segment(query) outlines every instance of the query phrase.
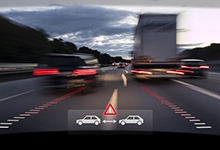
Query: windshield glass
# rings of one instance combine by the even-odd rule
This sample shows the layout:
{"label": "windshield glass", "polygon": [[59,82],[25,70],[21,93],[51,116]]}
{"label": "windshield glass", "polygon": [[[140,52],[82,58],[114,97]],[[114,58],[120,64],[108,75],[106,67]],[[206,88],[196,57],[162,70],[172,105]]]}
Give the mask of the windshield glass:
{"label": "windshield glass", "polygon": [[23,0],[15,3],[14,0],[1,1],[0,13],[0,135],[64,132],[68,135],[84,133],[129,134],[142,134],[153,135],[157,133],[165,134],[170,133],[208,135],[220,135],[220,37],[220,23],[219,19],[220,9],[220,4],[218,0],[183,1],[157,0],[136,1],[124,0],[116,2],[108,1],[99,2],[80,0],[73,1],[67,0],[57,0],[55,4],[48,0],[38,1]]}

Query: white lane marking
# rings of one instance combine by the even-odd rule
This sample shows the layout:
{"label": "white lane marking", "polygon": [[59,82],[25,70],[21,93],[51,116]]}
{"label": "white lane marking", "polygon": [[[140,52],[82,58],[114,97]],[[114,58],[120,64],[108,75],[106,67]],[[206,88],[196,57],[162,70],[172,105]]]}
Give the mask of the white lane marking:
{"label": "white lane marking", "polygon": [[191,114],[181,114],[181,116],[191,116]]}
{"label": "white lane marking", "polygon": [[213,128],[210,126],[196,126],[197,129],[201,129],[208,128]]}
{"label": "white lane marking", "polygon": [[109,103],[111,103],[115,109],[117,109],[117,105],[118,95],[118,89],[114,89],[113,93],[109,101]]}
{"label": "white lane marking", "polygon": [[24,113],[31,114],[38,114],[38,112],[26,112]]}
{"label": "white lane marking", "polygon": [[30,114],[19,114],[19,116],[30,116]]}
{"label": "white lane marking", "polygon": [[191,119],[188,121],[193,122],[200,121],[200,119]]}
{"label": "white lane marking", "polygon": [[[192,115],[186,112],[188,111],[175,111],[175,110],[174,108],[174,112],[178,114],[179,113],[180,115],[186,117],[184,118],[191,122],[193,122],[195,127],[198,129],[200,129],[200,128],[195,125],[199,125],[201,128],[201,129],[204,128],[209,128],[210,130],[211,126],[200,126],[203,125],[203,122],[200,122],[200,119],[194,119],[197,117],[193,116],[190,116]],[[149,89],[145,87],[140,87],[142,88],[149,93],[154,97],[161,101],[161,103],[167,105],[169,108],[171,105],[171,109],[172,109],[174,105],[176,109],[177,107],[178,109],[176,110],[184,110],[179,108],[181,107],[179,107],[173,103],[163,98],[159,95],[155,93]],[[196,124],[197,123],[199,124]]]}
{"label": "white lane marking", "polygon": [[[115,109],[117,113],[118,96],[118,89],[114,89],[113,93],[108,103],[109,104],[110,104],[110,102]],[[101,127],[105,130],[114,130],[116,128],[115,124],[105,124],[107,125]],[[118,116],[103,116],[102,120],[117,120],[116,117]]]}
{"label": "white lane marking", "polygon": [[35,91],[35,89],[21,93],[11,96],[4,98],[0,99],[0,102],[10,99],[16,97],[29,93]]}
{"label": "white lane marking", "polygon": [[185,111],[180,111],[182,112],[177,111],[174,113],[188,113]]}
{"label": "white lane marking", "polygon": [[205,125],[207,123],[194,123],[194,125]]}
{"label": "white lane marking", "polygon": [[9,128],[9,126],[0,126],[0,128]]}
{"label": "white lane marking", "polygon": [[123,70],[127,73],[129,72],[127,70]]}
{"label": "white lane marking", "polygon": [[123,73],[121,76],[123,80],[124,84],[124,86],[127,86],[127,79],[125,75]]}
{"label": "white lane marking", "polygon": [[13,119],[9,119],[6,121],[11,122],[18,122],[20,120]]}
{"label": "white lane marking", "polygon": [[13,117],[16,119],[25,119],[25,117]]}
{"label": "white lane marking", "polygon": [[188,117],[184,117],[187,119],[191,119],[195,118],[195,116],[192,116]]}
{"label": "white lane marking", "polygon": [[0,125],[12,125],[12,123],[2,123],[4,122],[0,123]]}
{"label": "white lane marking", "polygon": [[213,92],[203,88],[201,88],[197,86],[192,85],[188,83],[173,79],[172,80],[172,81],[182,84],[191,89],[204,94],[210,96],[219,100],[220,100],[220,95],[217,94]]}

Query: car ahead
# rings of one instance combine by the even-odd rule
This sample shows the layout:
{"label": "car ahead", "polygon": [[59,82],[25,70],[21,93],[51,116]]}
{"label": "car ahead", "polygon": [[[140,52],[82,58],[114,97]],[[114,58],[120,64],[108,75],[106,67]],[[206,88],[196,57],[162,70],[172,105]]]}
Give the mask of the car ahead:
{"label": "car ahead", "polygon": [[139,115],[129,115],[127,118],[119,120],[119,124],[123,125],[128,124],[135,124],[140,125],[144,123],[143,117],[142,119]]}
{"label": "car ahead", "polygon": [[125,68],[125,64],[123,63],[119,63],[117,66],[117,68]]}
{"label": "car ahead", "polygon": [[92,124],[99,125],[101,123],[101,119],[95,115],[86,115],[84,118],[76,120],[76,124],[80,125],[87,124]]}
{"label": "car ahead", "polygon": [[114,62],[113,61],[112,66],[116,66],[117,64],[118,63]]}
{"label": "car ahead", "polygon": [[45,55],[39,63],[38,67],[33,71],[33,75],[39,75],[44,76],[46,77],[42,79],[43,85],[44,87],[49,88],[64,88],[87,87],[93,87],[97,85],[98,84],[97,80],[97,76],[100,74],[100,70],[97,59],[92,55],[86,54],[62,54],[50,53]]}
{"label": "car ahead", "polygon": [[198,59],[184,59],[180,61],[178,66],[180,67],[175,71],[180,71],[185,73],[185,75],[195,76],[198,75],[196,76],[206,77],[206,72],[209,68],[209,67],[205,62],[204,60]]}

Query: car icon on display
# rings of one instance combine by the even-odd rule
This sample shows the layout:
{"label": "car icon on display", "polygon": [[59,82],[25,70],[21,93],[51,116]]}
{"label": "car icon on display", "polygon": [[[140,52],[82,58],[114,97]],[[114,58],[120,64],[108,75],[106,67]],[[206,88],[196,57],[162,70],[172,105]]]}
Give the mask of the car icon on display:
{"label": "car icon on display", "polygon": [[123,125],[128,124],[135,124],[140,125],[144,123],[143,117],[142,119],[139,115],[129,115],[127,118],[119,120],[119,124]]}
{"label": "car icon on display", "polygon": [[92,124],[99,125],[101,123],[101,119],[99,118],[95,115],[87,115],[82,119],[80,119],[76,120],[76,124],[80,125],[85,124]]}

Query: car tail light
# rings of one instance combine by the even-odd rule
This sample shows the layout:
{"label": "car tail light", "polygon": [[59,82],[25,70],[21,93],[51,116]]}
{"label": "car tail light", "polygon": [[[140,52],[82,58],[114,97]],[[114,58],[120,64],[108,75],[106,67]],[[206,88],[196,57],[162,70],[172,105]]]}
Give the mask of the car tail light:
{"label": "car tail light", "polygon": [[166,72],[166,73],[171,74],[175,74],[184,75],[186,73],[182,72],[169,70],[167,71]]}
{"label": "car tail light", "polygon": [[197,68],[204,69],[209,69],[209,66],[205,65],[202,65]]}
{"label": "car tail light", "polygon": [[93,75],[97,73],[97,69],[81,69],[77,70],[74,70],[72,75]]}
{"label": "car tail light", "polygon": [[153,73],[149,71],[139,70],[138,70],[134,69],[136,70],[131,70],[131,72],[142,74],[145,74],[152,75]]}
{"label": "car tail light", "polygon": [[188,69],[194,69],[194,67],[186,66],[181,66],[181,68]]}
{"label": "car tail light", "polygon": [[185,65],[181,65],[181,68],[188,69],[194,69],[194,67],[186,66]]}
{"label": "car tail light", "polygon": [[59,69],[34,69],[33,74],[34,75],[47,75],[56,74],[60,74],[60,73]]}

